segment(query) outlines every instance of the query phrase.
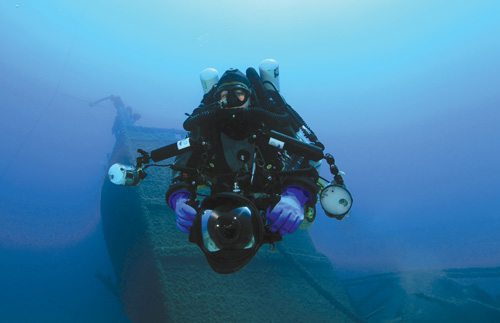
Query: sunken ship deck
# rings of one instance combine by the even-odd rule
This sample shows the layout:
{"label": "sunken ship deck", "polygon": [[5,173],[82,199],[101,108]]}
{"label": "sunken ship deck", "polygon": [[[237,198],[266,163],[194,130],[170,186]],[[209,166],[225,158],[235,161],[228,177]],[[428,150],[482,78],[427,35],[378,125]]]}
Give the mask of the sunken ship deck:
{"label": "sunken ship deck", "polygon": [[[170,169],[153,167],[148,169],[148,177],[137,187],[116,186],[106,179],[102,186],[101,211],[105,241],[117,279],[116,284],[99,274],[95,275],[122,301],[124,313],[134,322],[362,322],[471,322],[479,319],[483,322],[500,322],[500,295],[486,292],[482,287],[498,291],[500,284],[500,267],[381,274],[340,281],[336,276],[329,260],[315,249],[307,230],[297,230],[294,234],[285,236],[282,242],[277,243],[275,252],[265,244],[248,265],[234,274],[223,275],[213,272],[198,247],[188,242],[188,235],[179,231],[176,226],[174,213],[165,203],[164,196],[170,182]],[[150,151],[177,141],[185,136],[185,132],[180,130],[139,127],[134,125],[135,118],[130,108],[125,108],[119,98],[110,96],[118,112],[113,129],[117,140],[108,164],[120,163],[134,165],[138,148]]]}
{"label": "sunken ship deck", "polygon": [[[253,322],[257,321],[276,322],[355,322],[360,320],[354,313],[345,289],[334,273],[331,263],[324,255],[317,252],[307,230],[299,230],[276,244],[276,250],[272,251],[269,245],[264,245],[248,265],[234,274],[223,275],[213,272],[201,251],[196,245],[188,242],[188,235],[177,230],[174,212],[166,205],[164,196],[170,182],[170,172],[168,168],[151,167],[145,180],[137,187],[116,186],[106,179],[102,187],[101,210],[105,240],[117,279],[118,292],[125,314],[134,322]],[[150,151],[174,142],[184,137],[185,131],[134,126],[126,109],[117,106],[118,113],[113,130],[116,136],[116,143],[108,164],[119,163],[134,165],[138,148]]]}

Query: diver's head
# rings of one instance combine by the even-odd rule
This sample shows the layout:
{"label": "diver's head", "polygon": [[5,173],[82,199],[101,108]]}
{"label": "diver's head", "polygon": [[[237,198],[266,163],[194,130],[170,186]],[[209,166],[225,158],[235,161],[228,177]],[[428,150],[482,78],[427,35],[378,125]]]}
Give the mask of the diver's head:
{"label": "diver's head", "polygon": [[228,69],[222,76],[217,84],[216,91],[214,95],[214,98],[219,101],[225,101],[228,108],[245,108],[250,105],[251,85],[249,80],[242,72],[237,69]]}

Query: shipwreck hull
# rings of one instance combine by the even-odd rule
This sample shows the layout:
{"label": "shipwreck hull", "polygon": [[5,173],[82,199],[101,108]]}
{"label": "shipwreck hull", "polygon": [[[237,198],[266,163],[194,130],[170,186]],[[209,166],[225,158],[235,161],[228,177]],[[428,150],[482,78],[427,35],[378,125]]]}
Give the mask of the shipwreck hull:
{"label": "shipwreck hull", "polygon": [[[248,265],[234,274],[223,275],[213,272],[201,251],[197,246],[188,242],[188,235],[177,230],[174,212],[166,205],[164,196],[170,182],[170,169],[152,167],[147,170],[148,176],[138,187],[125,187],[114,185],[105,179],[102,191],[101,210],[105,239],[118,282],[119,295],[125,314],[134,322],[245,322],[261,320],[271,322],[298,321],[321,322],[354,322],[360,320],[353,312],[344,288],[335,275],[330,262],[325,256],[317,252],[306,230],[299,230],[293,234],[285,236],[283,241],[277,244],[277,250],[271,251],[269,245],[264,245]],[[117,162],[134,165],[138,148],[150,151],[181,139],[185,133],[180,131],[123,125],[116,133],[117,141],[110,158],[110,165]]]}

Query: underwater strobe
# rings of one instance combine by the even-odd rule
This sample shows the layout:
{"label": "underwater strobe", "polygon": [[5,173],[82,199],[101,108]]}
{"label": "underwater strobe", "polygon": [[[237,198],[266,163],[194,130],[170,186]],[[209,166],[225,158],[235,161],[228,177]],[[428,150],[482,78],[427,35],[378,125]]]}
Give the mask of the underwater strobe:
{"label": "underwater strobe", "polygon": [[134,186],[138,185],[141,179],[139,172],[135,167],[117,163],[112,165],[109,169],[108,174],[109,178],[112,183],[117,185]]}
{"label": "underwater strobe", "polygon": [[[143,170],[149,166],[142,167],[149,162],[151,158],[147,152],[141,149],[139,149],[136,151],[142,155],[136,158],[136,167],[132,166],[116,163],[111,166],[108,171],[108,176],[110,180],[113,184],[119,185],[130,186],[135,186],[139,184],[147,175]],[[160,149],[168,148],[168,146]]]}
{"label": "underwater strobe", "polygon": [[335,164],[335,161],[332,155],[326,153],[325,158],[330,166],[330,170],[334,177],[335,183],[330,183],[323,188],[320,193],[320,203],[327,216],[341,220],[348,214],[352,206],[353,199],[349,191],[345,188],[342,176],[341,177],[340,172]]}
{"label": "underwater strobe", "polygon": [[321,205],[327,216],[339,219],[341,219],[348,214],[352,206],[352,197],[350,193],[347,189],[340,185],[336,184],[330,184],[323,188],[320,195],[320,201]]}

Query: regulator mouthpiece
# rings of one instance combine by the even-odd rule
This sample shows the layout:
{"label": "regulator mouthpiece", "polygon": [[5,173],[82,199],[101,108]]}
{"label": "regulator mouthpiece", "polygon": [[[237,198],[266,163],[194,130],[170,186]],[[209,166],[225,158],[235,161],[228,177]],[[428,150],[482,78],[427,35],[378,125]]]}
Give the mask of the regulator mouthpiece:
{"label": "regulator mouthpiece", "polygon": [[108,175],[111,182],[117,185],[132,186],[137,186],[140,182],[140,175],[138,170],[134,167],[116,163],[109,168]]}
{"label": "regulator mouthpiece", "polygon": [[349,191],[344,187],[340,185],[336,184],[328,184],[321,192],[320,197],[320,201],[321,205],[327,216],[341,220],[344,216],[348,214],[352,206],[353,200],[351,195]]}

